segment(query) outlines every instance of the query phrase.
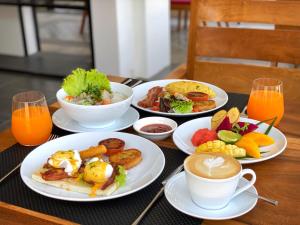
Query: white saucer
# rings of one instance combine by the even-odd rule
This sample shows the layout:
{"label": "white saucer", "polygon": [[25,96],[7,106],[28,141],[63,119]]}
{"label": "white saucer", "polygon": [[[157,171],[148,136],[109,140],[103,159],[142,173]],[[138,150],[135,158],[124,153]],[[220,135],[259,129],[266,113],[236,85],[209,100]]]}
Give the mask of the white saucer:
{"label": "white saucer", "polygon": [[129,127],[140,118],[139,114],[137,110],[131,107],[130,107],[126,113],[119,119],[115,121],[112,125],[106,127],[98,128],[88,128],[81,126],[75,121],[66,115],[66,114],[63,109],[58,109],[52,116],[52,120],[55,125],[60,128],[67,131],[74,132],[83,132],[108,131],[112,132],[115,131],[119,131],[125,129]]}
{"label": "white saucer", "polygon": [[[248,212],[256,206],[257,199],[244,192],[239,195],[232,200],[225,208],[217,210],[208,210],[201,208],[194,203],[191,198],[187,187],[185,177],[185,173],[181,172],[170,179],[166,185],[164,191],[166,197],[170,204],[178,210],[188,215],[198,218],[214,220],[223,220],[238,217]],[[244,178],[242,178],[239,183],[239,186],[243,186],[248,181]],[[247,190],[256,194],[257,192],[254,186],[253,186]]]}

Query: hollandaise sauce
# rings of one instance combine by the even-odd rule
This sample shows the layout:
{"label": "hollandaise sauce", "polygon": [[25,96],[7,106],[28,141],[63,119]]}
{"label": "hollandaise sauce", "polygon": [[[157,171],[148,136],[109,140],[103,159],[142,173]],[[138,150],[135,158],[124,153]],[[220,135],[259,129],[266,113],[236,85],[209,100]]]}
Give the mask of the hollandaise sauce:
{"label": "hollandaise sauce", "polygon": [[68,173],[68,175],[72,175],[77,172],[80,167],[82,161],[78,152],[73,150],[70,150],[66,151],[58,151],[51,156],[48,161],[49,164],[55,168],[64,168],[66,173]]}

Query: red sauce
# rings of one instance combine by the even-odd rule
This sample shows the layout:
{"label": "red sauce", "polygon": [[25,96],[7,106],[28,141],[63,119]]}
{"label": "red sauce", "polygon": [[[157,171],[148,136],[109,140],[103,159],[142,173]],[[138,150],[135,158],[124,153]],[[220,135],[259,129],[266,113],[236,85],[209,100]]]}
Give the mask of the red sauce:
{"label": "red sauce", "polygon": [[172,130],[172,127],[168,126],[170,125],[160,124],[149,124],[151,125],[147,125],[141,128],[140,130],[144,132],[151,133],[161,133],[166,132]]}

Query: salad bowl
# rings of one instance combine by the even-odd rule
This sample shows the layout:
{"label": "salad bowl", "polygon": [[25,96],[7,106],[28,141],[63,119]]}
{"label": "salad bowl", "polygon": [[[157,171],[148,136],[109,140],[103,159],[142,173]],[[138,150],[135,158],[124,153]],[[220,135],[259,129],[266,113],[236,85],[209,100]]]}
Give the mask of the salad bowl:
{"label": "salad bowl", "polygon": [[82,105],[76,104],[69,102],[65,99],[68,94],[62,89],[58,90],[56,96],[59,103],[62,108],[67,115],[74,120],[78,122],[81,126],[89,128],[97,128],[106,127],[112,125],[116,120],[124,115],[128,110],[132,101],[133,96],[133,92],[131,88],[126,85],[114,82],[110,82],[112,92],[119,93],[127,97],[125,99],[117,102],[105,105]]}

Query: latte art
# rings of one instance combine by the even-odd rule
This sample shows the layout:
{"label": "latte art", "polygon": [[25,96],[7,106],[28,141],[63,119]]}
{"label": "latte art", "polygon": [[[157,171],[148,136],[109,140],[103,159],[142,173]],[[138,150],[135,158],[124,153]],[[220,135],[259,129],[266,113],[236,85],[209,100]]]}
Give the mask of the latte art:
{"label": "latte art", "polygon": [[232,157],[221,153],[203,153],[199,154],[194,154],[188,157],[187,160],[186,165],[188,170],[192,173],[196,175],[204,178],[217,179],[222,179],[231,177],[239,173],[241,169],[240,165],[238,161]]}
{"label": "latte art", "polygon": [[211,171],[213,168],[222,166],[224,163],[224,158],[220,157],[217,157],[213,158],[208,158],[204,160],[204,165],[208,168],[208,172],[211,177]]}

